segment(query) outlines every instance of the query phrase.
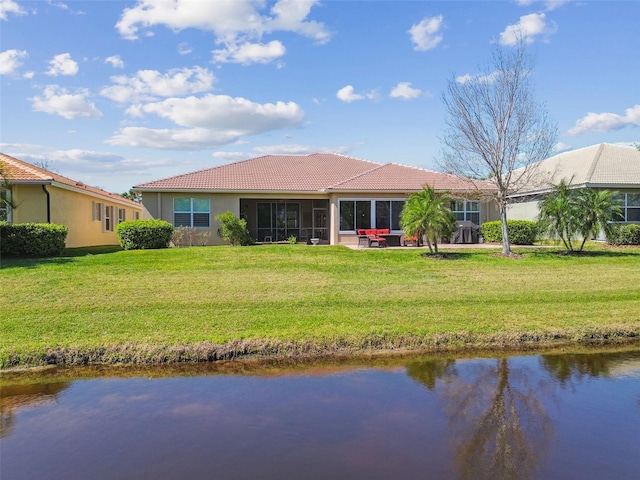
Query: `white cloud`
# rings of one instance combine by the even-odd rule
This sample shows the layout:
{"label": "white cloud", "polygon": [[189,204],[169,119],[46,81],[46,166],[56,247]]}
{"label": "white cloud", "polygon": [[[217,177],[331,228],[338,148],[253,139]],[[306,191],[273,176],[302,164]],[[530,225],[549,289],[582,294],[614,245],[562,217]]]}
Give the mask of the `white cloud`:
{"label": "white cloud", "polygon": [[[316,0],[280,0],[267,12],[261,13],[267,6],[267,2],[252,0],[218,1],[194,2],[190,0],[175,0],[170,2],[159,0],[139,0],[134,7],[124,9],[116,28],[125,39],[137,39],[141,29],[148,29],[157,26],[165,26],[175,31],[193,28],[213,32],[216,37],[216,43],[223,45],[224,49],[216,51],[223,61],[236,61],[241,64],[253,61],[265,62],[285,52],[281,42],[275,41],[265,44],[260,42],[264,34],[276,32],[293,32],[313,39],[317,43],[326,43],[332,35],[321,22],[306,20],[312,8],[320,2]],[[238,59],[233,55],[237,49],[241,50]]]}
{"label": "white cloud", "polygon": [[203,97],[172,98],[159,102],[142,105],[135,105],[127,110],[130,114],[140,116],[151,114],[170,121],[183,128],[175,129],[154,129],[143,127],[125,127],[107,141],[112,144],[165,149],[190,149],[195,150],[233,143],[245,136],[256,135],[270,131],[300,126],[305,114],[298,104],[281,102],[260,104],[241,98],[234,98],[227,96],[209,94]]}
{"label": "white cloud", "polygon": [[233,43],[227,44],[224,49],[220,49],[212,51],[214,61],[224,63],[239,63],[245,65],[253,63],[268,63],[275,59],[281,57],[285,54],[286,50],[283,44],[280,41],[274,40],[267,44],[253,43],[245,43],[239,46]]}
{"label": "white cloud", "polygon": [[21,59],[27,57],[27,52],[23,50],[12,49],[0,52],[0,75],[5,75],[14,73],[22,64]]}
{"label": "white cloud", "polygon": [[626,109],[624,115],[612,113],[596,113],[590,112],[584,117],[578,120],[573,128],[568,131],[568,135],[572,136],[576,136],[586,132],[594,131],[599,132],[607,132],[613,130],[618,130],[628,126],[640,126],[640,104],[633,107]]}
{"label": "white cloud", "polygon": [[559,153],[565,152],[571,150],[572,148],[571,146],[565,143],[560,141],[554,146],[553,151],[553,152],[558,154]]}
{"label": "white cloud", "polygon": [[570,0],[517,0],[518,5],[523,6],[529,6],[535,3],[543,3],[548,11],[554,10],[558,8],[567,3]]}
{"label": "white cloud", "polygon": [[69,53],[65,53],[54,56],[52,60],[49,63],[50,67],[46,74],[50,76],[56,76],[60,75],[71,76],[76,75],[79,69],[77,62],[73,61]]}
{"label": "white cloud", "polygon": [[262,155],[306,155],[316,153],[344,153],[348,151],[349,147],[342,147],[332,148],[295,144],[283,144],[281,145],[270,145],[255,147],[253,151]]}
{"label": "white cloud", "polygon": [[414,50],[421,51],[429,50],[434,48],[442,41],[443,37],[440,31],[443,21],[443,16],[440,15],[435,17],[426,17],[419,23],[412,26],[408,31],[414,44]]}
{"label": "white cloud", "polygon": [[31,79],[35,76],[35,72],[31,71],[27,72],[26,71],[23,75],[23,78],[27,79]]}
{"label": "white cloud", "polygon": [[0,20],[8,20],[7,14],[10,13],[16,15],[26,15],[27,13],[18,3],[13,0],[0,0]]}
{"label": "white cloud", "polygon": [[192,52],[193,50],[189,45],[189,44],[185,42],[181,42],[178,46],[178,53],[181,55],[186,55]]}
{"label": "white cloud", "polygon": [[211,154],[214,158],[223,160],[228,162],[231,161],[238,161],[247,159],[251,156],[243,152],[228,152],[219,151]]}
{"label": "white cloud", "polygon": [[105,63],[107,63],[111,65],[115,68],[120,68],[121,70],[125,66],[123,61],[119,55],[115,55],[108,57],[105,59]]}
{"label": "white cloud", "polygon": [[193,68],[172,69],[163,74],[155,70],[140,70],[133,77],[121,76],[114,76],[110,79],[115,85],[103,88],[99,94],[118,102],[138,102],[146,100],[154,100],[160,97],[172,97],[204,92],[211,90],[215,77],[209,70],[195,65]]}
{"label": "white cloud", "polygon": [[420,96],[422,92],[418,89],[411,87],[411,82],[400,82],[394,87],[390,93],[390,97],[395,98],[401,98],[407,100],[414,99]]}
{"label": "white cloud", "polygon": [[336,94],[337,98],[344,102],[349,103],[360,100],[369,99],[374,100],[378,98],[378,94],[376,91],[372,91],[361,94],[354,92],[354,87],[351,85],[347,85],[339,90]]}
{"label": "white cloud", "polygon": [[45,88],[42,98],[37,96],[31,99],[34,111],[39,111],[51,114],[56,114],[68,119],[74,119],[79,117],[98,118],[102,117],[102,113],[96,108],[94,104],[85,99],[89,94],[88,90],[82,89],[78,90],[75,94],[68,93],[67,90],[56,85],[50,85]]}
{"label": "white cloud", "polygon": [[480,83],[494,83],[498,76],[500,74],[496,71],[491,73],[487,75],[476,75],[466,74],[461,76],[457,76],[455,80],[457,83],[464,84],[473,81]]}
{"label": "white cloud", "polygon": [[553,24],[549,26],[546,22],[546,17],[545,13],[534,13],[522,16],[517,24],[509,25],[506,28],[500,35],[499,43],[503,45],[514,46],[520,37],[527,43],[531,43],[541,36],[545,37],[556,32],[558,28]]}

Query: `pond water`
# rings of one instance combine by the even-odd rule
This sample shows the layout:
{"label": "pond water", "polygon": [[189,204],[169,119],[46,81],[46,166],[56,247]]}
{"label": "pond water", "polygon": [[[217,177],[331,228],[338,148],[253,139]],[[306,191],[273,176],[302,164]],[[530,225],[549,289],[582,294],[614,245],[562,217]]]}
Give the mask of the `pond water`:
{"label": "pond water", "polygon": [[458,358],[441,356],[370,359],[345,359],[336,362],[288,363],[231,362],[170,367],[53,369],[19,374],[1,374],[0,479],[180,479],[184,478],[265,479],[476,479],[481,478],[538,479],[640,479],[640,345],[637,350],[505,357]]}

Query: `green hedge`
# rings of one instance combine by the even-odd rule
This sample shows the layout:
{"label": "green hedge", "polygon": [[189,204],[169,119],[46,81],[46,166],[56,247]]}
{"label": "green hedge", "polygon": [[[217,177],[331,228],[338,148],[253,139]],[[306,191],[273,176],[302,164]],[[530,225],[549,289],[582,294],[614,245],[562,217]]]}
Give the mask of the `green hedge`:
{"label": "green hedge", "polygon": [[[534,243],[537,237],[538,231],[538,227],[536,222],[525,220],[508,220],[507,225],[510,243],[517,245],[530,245]],[[502,242],[502,227],[500,221],[492,221],[481,224],[481,233],[485,241],[492,243],[497,243]]]}
{"label": "green hedge", "polygon": [[173,226],[168,222],[161,220],[132,220],[122,222],[116,227],[116,231],[120,244],[124,250],[168,248],[171,239],[173,231]]}
{"label": "green hedge", "polygon": [[36,223],[10,224],[6,222],[0,222],[0,254],[8,256],[29,257],[40,257],[57,256],[65,249],[65,242],[68,231],[67,227],[56,224]]}
{"label": "green hedge", "polygon": [[610,233],[607,239],[608,243],[615,245],[640,245],[640,224],[614,224]]}

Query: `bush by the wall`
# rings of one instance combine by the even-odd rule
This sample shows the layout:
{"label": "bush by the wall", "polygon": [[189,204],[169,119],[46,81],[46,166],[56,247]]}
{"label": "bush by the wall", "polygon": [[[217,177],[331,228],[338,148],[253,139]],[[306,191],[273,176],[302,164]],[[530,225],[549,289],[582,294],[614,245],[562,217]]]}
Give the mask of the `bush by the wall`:
{"label": "bush by the wall", "polygon": [[173,227],[169,222],[161,220],[131,220],[120,223],[116,228],[116,231],[121,247],[126,250],[168,248],[173,232]]}
{"label": "bush by the wall", "polygon": [[0,222],[0,254],[8,256],[31,257],[45,257],[58,255],[65,249],[65,242],[68,231],[67,227],[56,224],[36,223],[10,224],[6,222]]}
{"label": "bush by the wall", "polygon": [[608,243],[615,245],[640,245],[640,224],[614,224],[610,233],[607,238]]}
{"label": "bush by the wall", "polygon": [[[536,222],[525,220],[508,220],[507,225],[510,243],[517,245],[530,245],[534,243],[537,237],[538,231],[538,227]],[[500,221],[492,221],[481,224],[481,233],[485,241],[492,243],[497,243],[502,242],[502,226]]]}
{"label": "bush by the wall", "polygon": [[221,225],[220,230],[221,237],[231,243],[231,245],[251,245],[252,240],[247,229],[246,219],[240,219],[234,215],[230,210],[226,212],[215,216],[215,219],[219,221]]}

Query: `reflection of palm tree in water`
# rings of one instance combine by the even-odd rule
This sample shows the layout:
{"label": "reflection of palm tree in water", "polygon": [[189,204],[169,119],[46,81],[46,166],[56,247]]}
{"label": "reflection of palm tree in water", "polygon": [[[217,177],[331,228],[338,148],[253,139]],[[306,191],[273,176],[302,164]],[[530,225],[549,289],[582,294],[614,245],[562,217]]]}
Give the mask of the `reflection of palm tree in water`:
{"label": "reflection of palm tree in water", "polygon": [[408,374],[432,390],[436,382],[423,382],[424,379],[441,378],[443,382],[442,391],[446,411],[449,416],[456,449],[454,463],[461,479],[527,479],[532,477],[551,432],[551,423],[534,388],[530,387],[526,369],[512,369],[507,358],[497,359],[495,366],[487,363],[477,364],[478,370],[470,380],[462,378],[453,361],[438,360],[431,362],[421,362],[422,367],[428,370],[419,372],[408,367]]}
{"label": "reflection of palm tree in water", "polygon": [[37,384],[25,385],[11,385],[2,387],[2,394],[0,397],[0,438],[6,437],[10,434],[15,422],[15,412],[21,408],[28,406],[39,406],[51,404],[56,402],[58,394],[67,388],[70,384],[66,382],[60,383]]}

